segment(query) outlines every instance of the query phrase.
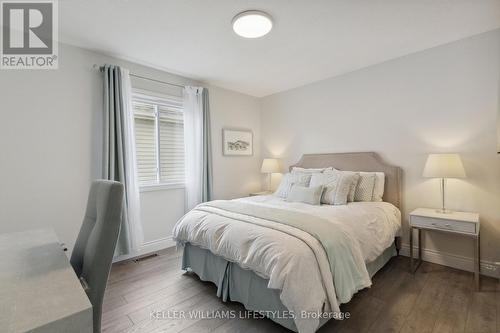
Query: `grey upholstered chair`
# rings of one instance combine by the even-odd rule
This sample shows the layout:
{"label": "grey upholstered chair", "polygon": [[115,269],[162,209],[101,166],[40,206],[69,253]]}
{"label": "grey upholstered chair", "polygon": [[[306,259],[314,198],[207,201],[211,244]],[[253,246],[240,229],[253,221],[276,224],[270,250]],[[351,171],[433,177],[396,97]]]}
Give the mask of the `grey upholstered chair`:
{"label": "grey upholstered chair", "polygon": [[85,287],[88,296],[93,308],[93,319],[94,333],[101,333],[102,302],[121,225],[123,198],[123,185],[118,182],[103,180],[97,180],[92,183],[90,191],[85,215],[70,261],[73,268]]}

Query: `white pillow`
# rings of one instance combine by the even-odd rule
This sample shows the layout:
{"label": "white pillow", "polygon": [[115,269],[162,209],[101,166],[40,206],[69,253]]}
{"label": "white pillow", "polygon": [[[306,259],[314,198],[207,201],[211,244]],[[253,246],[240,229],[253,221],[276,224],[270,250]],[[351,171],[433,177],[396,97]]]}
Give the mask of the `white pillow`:
{"label": "white pillow", "polygon": [[372,201],[374,191],[375,183],[375,173],[371,172],[359,172],[359,181],[358,181],[354,196],[354,201],[361,202]]}
{"label": "white pillow", "polygon": [[321,199],[321,203],[333,205],[346,205],[348,195],[357,174],[342,172],[334,169],[332,170],[327,170],[323,173],[316,173],[312,175],[310,182],[310,187],[315,187],[323,184],[324,188]]}
{"label": "white pillow", "polygon": [[288,195],[286,199],[287,202],[300,202],[309,204],[314,205],[320,205],[321,201],[321,198],[323,190],[323,185],[312,187],[306,187],[295,184],[292,185]]}
{"label": "white pillow", "polygon": [[291,172],[292,174],[297,173],[321,173],[326,170],[330,169],[332,168],[306,168],[296,167],[292,167],[292,171]]}
{"label": "white pillow", "polygon": [[282,198],[286,198],[289,192],[292,185],[295,184],[306,187],[308,186],[311,178],[311,174],[305,173],[298,173],[294,174],[290,173],[286,173],[283,177],[274,195]]}

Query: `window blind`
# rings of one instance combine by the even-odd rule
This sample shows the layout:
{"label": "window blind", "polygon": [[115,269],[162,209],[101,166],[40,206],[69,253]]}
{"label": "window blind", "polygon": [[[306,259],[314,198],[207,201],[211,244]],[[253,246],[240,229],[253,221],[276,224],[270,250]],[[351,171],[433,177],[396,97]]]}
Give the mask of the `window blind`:
{"label": "window blind", "polygon": [[156,140],[156,128],[155,109],[153,105],[141,103],[133,103],[135,120],[135,132],[136,152],[137,164],[139,183],[152,183],[157,181],[157,167],[156,154],[157,149]]}
{"label": "window blind", "polygon": [[171,98],[163,98],[141,94],[134,94],[133,99],[133,108],[135,121],[137,166],[140,185],[171,184],[179,185],[184,183],[184,136],[182,103],[179,99]]}
{"label": "window blind", "polygon": [[167,183],[184,183],[184,139],[183,116],[182,112],[173,108],[169,108],[161,106],[159,108],[159,131],[160,153],[160,181]]}

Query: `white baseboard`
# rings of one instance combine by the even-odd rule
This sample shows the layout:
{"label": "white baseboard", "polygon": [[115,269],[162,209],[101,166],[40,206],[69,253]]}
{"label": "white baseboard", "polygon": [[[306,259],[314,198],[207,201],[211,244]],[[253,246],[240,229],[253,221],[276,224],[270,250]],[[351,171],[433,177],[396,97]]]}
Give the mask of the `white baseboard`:
{"label": "white baseboard", "polygon": [[[422,249],[422,256],[424,261],[426,261],[467,271],[473,272],[474,263],[473,262],[473,258],[456,255],[428,249]],[[496,263],[489,261],[481,260],[480,271],[482,275],[498,278],[500,277],[499,271],[500,270]],[[410,251],[410,247],[406,244],[402,244],[400,251],[400,255],[409,257]],[[414,247],[414,256],[417,255],[417,247]]]}
{"label": "white baseboard", "polygon": [[117,262],[137,257],[143,256],[147,254],[159,251],[176,245],[171,236],[143,243],[139,250],[134,253],[126,255],[119,256],[114,258],[112,262]]}

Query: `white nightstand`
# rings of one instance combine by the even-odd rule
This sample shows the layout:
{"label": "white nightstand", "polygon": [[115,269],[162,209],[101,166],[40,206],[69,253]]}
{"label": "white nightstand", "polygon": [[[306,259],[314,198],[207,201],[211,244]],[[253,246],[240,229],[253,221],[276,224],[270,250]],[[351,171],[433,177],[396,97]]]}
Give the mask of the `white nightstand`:
{"label": "white nightstand", "polygon": [[[417,270],[422,260],[421,237],[421,230],[427,230],[438,231],[471,237],[475,240],[474,253],[474,277],[476,289],[479,289],[480,252],[480,226],[479,213],[460,212],[442,213],[435,209],[419,208],[410,213],[410,268],[413,273]],[[418,233],[418,263],[414,270],[413,249],[413,231],[415,228]]]}
{"label": "white nightstand", "polygon": [[273,193],[272,191],[260,191],[262,192],[258,192],[250,193],[249,196],[254,196],[265,195],[269,195]]}

